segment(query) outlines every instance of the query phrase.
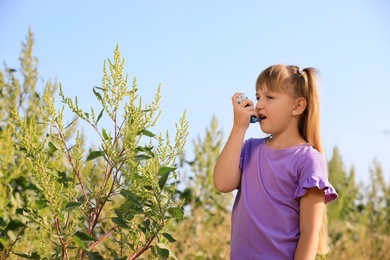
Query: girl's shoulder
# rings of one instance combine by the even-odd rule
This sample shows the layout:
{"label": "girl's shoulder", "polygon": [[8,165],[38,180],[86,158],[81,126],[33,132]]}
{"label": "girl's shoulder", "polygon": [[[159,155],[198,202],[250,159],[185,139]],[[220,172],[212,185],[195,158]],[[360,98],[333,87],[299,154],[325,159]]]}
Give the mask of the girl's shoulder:
{"label": "girl's shoulder", "polygon": [[297,146],[291,154],[291,155],[301,166],[308,165],[312,165],[314,164],[319,165],[323,168],[326,163],[326,160],[324,155],[314,148],[314,147],[307,143],[307,144]]}
{"label": "girl's shoulder", "polygon": [[243,150],[248,149],[253,149],[266,144],[265,143],[266,138],[250,138],[245,140],[243,146]]}
{"label": "girl's shoulder", "polygon": [[317,150],[312,146],[309,144],[307,144],[302,150],[301,152],[304,157],[310,158],[321,159],[321,160],[325,159],[325,157],[322,153]]}
{"label": "girl's shoulder", "polygon": [[268,138],[251,138],[253,137],[250,138],[245,140],[244,143],[247,144],[251,144],[256,145],[265,144],[265,140]]}

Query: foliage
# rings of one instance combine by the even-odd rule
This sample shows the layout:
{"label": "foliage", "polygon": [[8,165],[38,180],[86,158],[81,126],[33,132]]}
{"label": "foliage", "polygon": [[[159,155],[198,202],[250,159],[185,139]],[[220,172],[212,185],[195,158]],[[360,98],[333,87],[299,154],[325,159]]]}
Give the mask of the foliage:
{"label": "foliage", "polygon": [[328,205],[329,221],[329,229],[333,247],[331,253],[326,257],[329,259],[389,259],[390,251],[390,184],[384,180],[382,170],[378,162],[374,161],[372,170],[370,168],[370,181],[367,185],[363,183],[356,185],[353,168],[348,175],[345,172],[341,157],[337,148],[334,148],[333,156],[329,163],[329,177],[339,194],[339,198]]}
{"label": "foliage", "polygon": [[[28,100],[35,101],[33,115],[21,110],[23,102],[19,106],[9,102],[9,119],[6,123],[9,138],[14,134],[14,142],[21,160],[29,159],[23,174],[28,177],[27,184],[31,188],[15,211],[26,221],[19,228],[19,234],[16,238],[9,235],[15,214],[2,214],[0,219],[3,250],[4,257],[13,255],[26,258],[41,259],[73,259],[77,258],[102,259],[135,259],[149,250],[152,258],[167,258],[173,255],[165,244],[175,241],[168,229],[171,219],[183,219],[183,209],[178,205],[173,203],[171,194],[175,193],[175,182],[170,181],[176,178],[175,159],[182,153],[188,133],[188,125],[185,112],[176,128],[176,134],[173,144],[168,133],[157,135],[151,132],[150,128],[156,125],[159,115],[160,86],[155,94],[154,101],[149,104],[143,104],[137,93],[136,79],[128,90],[128,75],[124,75],[124,61],[117,46],[114,51],[114,58],[104,63],[102,86],[93,88],[93,93],[102,107],[98,110],[92,108],[88,113],[80,108],[77,97],[73,99],[66,97],[60,85],[61,100],[64,104],[59,110],[55,108],[54,87],[51,83],[47,84],[42,99],[37,93],[34,98],[30,95]],[[100,142],[99,148],[86,148],[84,137],[80,131],[76,131],[76,119],[86,122],[91,130],[88,135],[95,133]],[[33,234],[35,243],[26,248],[18,246],[18,240],[26,234]],[[65,123],[65,105],[69,108],[75,117],[70,123]],[[111,129],[99,122],[105,117],[111,124]],[[26,44],[32,50],[32,34],[30,33]],[[31,69],[31,63],[21,60],[23,68]],[[25,82],[33,78],[29,73],[25,78]],[[7,84],[14,88],[18,88],[18,84]],[[2,178],[2,185],[6,185],[6,180]],[[12,175],[12,171],[7,170],[7,175]],[[33,84],[27,82],[27,87]],[[20,156],[21,151],[25,157]]]}
{"label": "foliage", "polygon": [[179,170],[178,174],[182,183],[182,190],[178,190],[179,200],[184,199],[186,207],[186,216],[184,221],[178,223],[173,227],[175,231],[175,236],[178,241],[172,246],[177,256],[181,259],[228,259],[229,254],[230,238],[230,210],[233,194],[224,194],[220,193],[214,188],[213,181],[213,171],[215,162],[220,153],[223,139],[223,135],[222,131],[218,129],[218,120],[213,116],[209,129],[206,129],[205,137],[199,137],[193,141],[194,153],[194,158],[191,162],[182,158],[183,165]]}
{"label": "foliage", "polygon": [[[37,90],[38,75],[37,58],[32,55],[34,43],[33,32],[29,30],[26,41],[22,43],[22,50],[19,58],[20,64],[20,69],[10,68],[5,66],[4,71],[0,70],[0,182],[0,259],[11,256],[11,251],[20,248],[28,249],[32,247],[31,241],[36,241],[37,237],[36,232],[29,232],[27,226],[31,224],[28,219],[17,213],[26,205],[27,197],[33,195],[35,188],[31,170],[31,162],[15,147],[14,130],[11,123],[15,121],[15,116],[11,110],[18,110],[28,121],[37,121],[38,119],[41,97]],[[42,135],[46,129],[46,125],[36,125],[36,131]],[[46,92],[53,93],[56,91],[57,85],[51,82]],[[20,72],[23,80],[19,80],[17,76]]]}

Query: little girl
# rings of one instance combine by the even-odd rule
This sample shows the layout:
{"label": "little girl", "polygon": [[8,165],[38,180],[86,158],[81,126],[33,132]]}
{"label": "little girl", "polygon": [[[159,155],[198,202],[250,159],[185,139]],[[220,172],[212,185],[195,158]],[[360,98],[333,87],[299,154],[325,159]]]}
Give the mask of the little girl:
{"label": "little girl", "polygon": [[[316,70],[312,68],[301,69],[295,66],[275,65],[267,68],[259,76],[256,83],[256,107],[248,98],[239,103],[237,99],[240,93],[236,93],[232,98],[234,113],[234,123],[229,137],[216,163],[214,171],[214,185],[220,192],[229,192],[238,189],[232,213],[231,248],[231,259],[264,259],[268,260],[299,259],[315,259],[316,253],[324,254],[328,252],[326,208],[325,204],[337,198],[337,193],[328,181],[327,167],[320,138],[319,100],[315,78]],[[259,117],[261,130],[269,135],[267,138],[244,140],[245,133],[250,123],[250,116]]]}

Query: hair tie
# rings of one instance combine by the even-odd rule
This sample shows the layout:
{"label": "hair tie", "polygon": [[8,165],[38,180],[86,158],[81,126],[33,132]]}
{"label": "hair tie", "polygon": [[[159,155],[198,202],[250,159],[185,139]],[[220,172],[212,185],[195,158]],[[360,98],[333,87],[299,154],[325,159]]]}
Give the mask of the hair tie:
{"label": "hair tie", "polygon": [[302,75],[304,71],[303,70],[303,69],[299,67],[298,71],[300,75]]}

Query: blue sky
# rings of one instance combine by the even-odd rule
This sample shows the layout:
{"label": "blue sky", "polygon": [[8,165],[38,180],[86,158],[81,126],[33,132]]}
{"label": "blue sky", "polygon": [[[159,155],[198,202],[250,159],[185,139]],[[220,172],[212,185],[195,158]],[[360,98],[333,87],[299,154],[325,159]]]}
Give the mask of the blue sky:
{"label": "blue sky", "polygon": [[[386,179],[390,181],[390,5],[387,0],[361,1],[218,1],[42,1],[0,0],[0,60],[6,62],[9,67],[19,68],[18,59],[22,43],[30,25],[35,35],[36,43],[34,53],[39,59],[39,70],[42,78],[40,88],[44,87],[46,81],[56,79],[62,83],[65,94],[71,97],[78,96],[80,103],[86,108],[96,105],[91,87],[100,85],[104,60],[113,58],[113,50],[118,42],[130,77],[137,76],[140,94],[146,102],[151,100],[159,84],[162,84],[161,118],[155,131],[173,130],[183,111],[187,109],[187,116],[190,123],[190,134],[186,150],[190,153],[193,139],[204,134],[214,114],[217,118],[227,139],[232,123],[231,96],[239,90],[254,100],[254,83],[259,73],[269,65],[280,63],[297,65],[303,67],[315,67],[321,71],[320,87],[322,111],[321,127],[326,156],[330,159],[334,145],[338,147],[347,171],[354,166],[359,180],[367,181],[369,170],[375,157],[382,166]],[[264,135],[257,125],[251,125],[246,136],[260,137]]]}

